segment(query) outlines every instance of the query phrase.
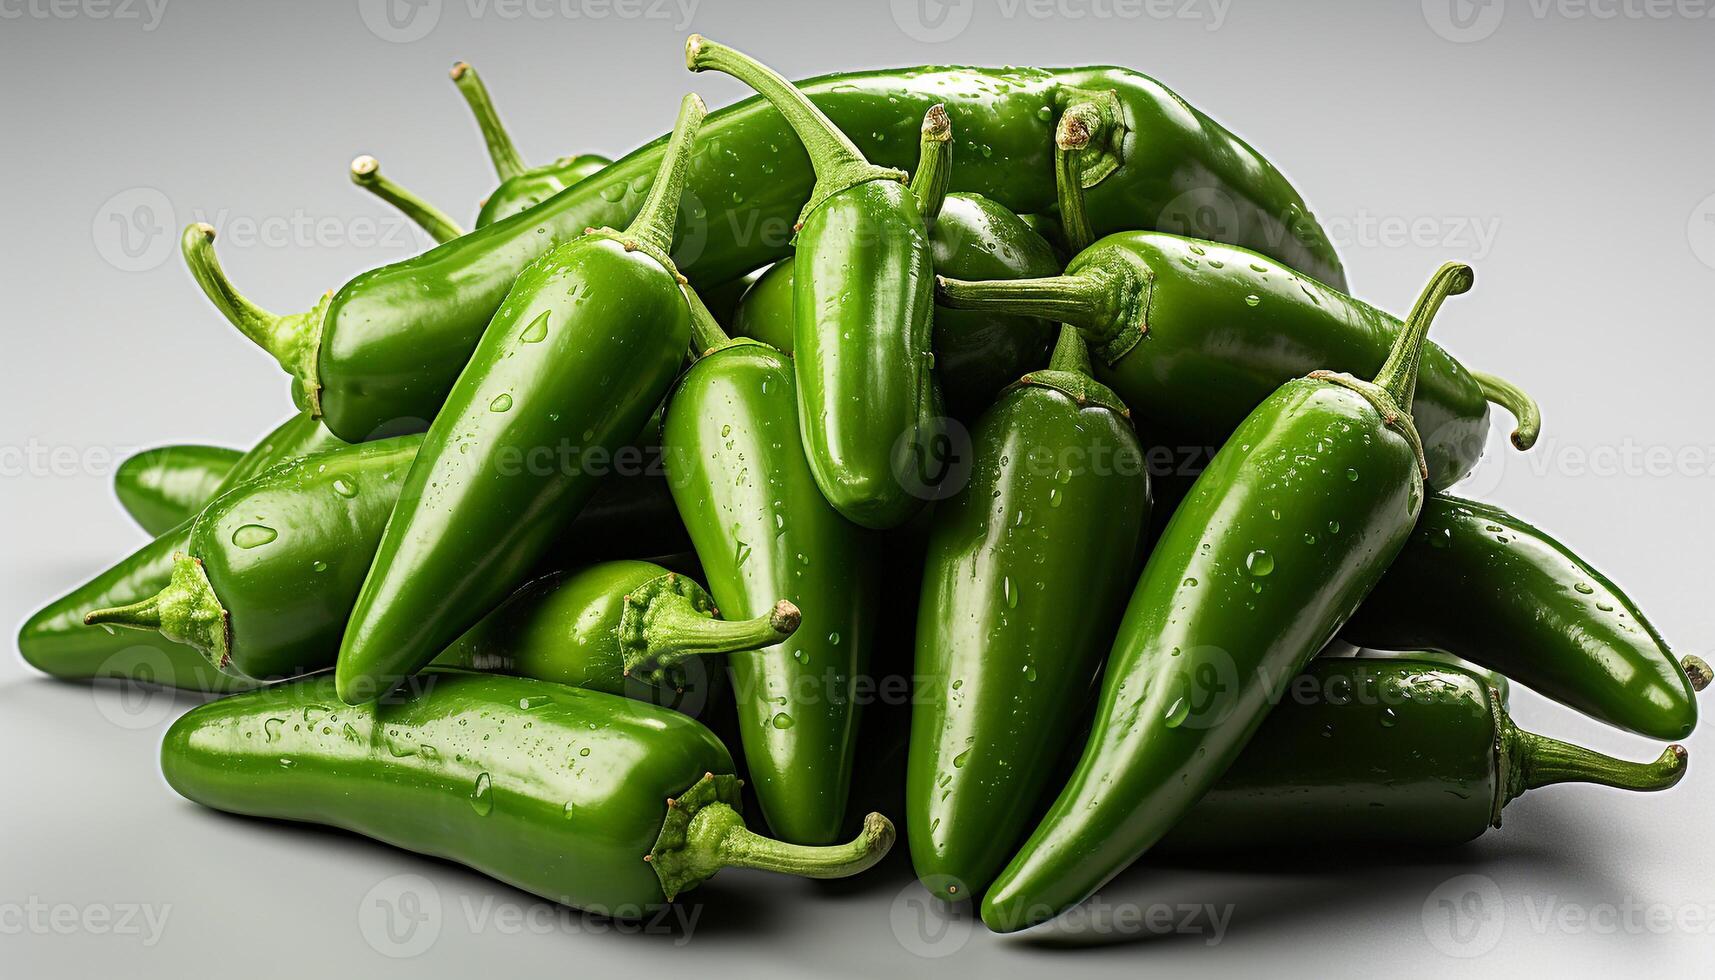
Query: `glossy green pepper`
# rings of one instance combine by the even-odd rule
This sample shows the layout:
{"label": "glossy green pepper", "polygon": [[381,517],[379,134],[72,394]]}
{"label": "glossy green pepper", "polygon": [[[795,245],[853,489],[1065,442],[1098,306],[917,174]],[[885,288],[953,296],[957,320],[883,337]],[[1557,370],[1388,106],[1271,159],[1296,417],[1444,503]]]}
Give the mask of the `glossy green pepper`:
{"label": "glossy green pepper", "polygon": [[185,444],[164,446],[136,453],[120,463],[114,474],[114,488],[121,505],[137,524],[151,536],[157,536],[193,515],[215,496],[227,474],[243,455],[241,451],[223,447]]}
{"label": "glossy green pepper", "polygon": [[[1401,328],[1398,319],[1246,249],[1151,232],[1127,232],[1108,236],[1075,255],[1062,276],[1033,280],[966,282],[943,277],[938,299],[951,307],[1043,316],[1071,323],[1083,332],[1097,357],[1097,377],[1115,390],[1164,445],[1179,447],[1219,446],[1245,416],[1285,380],[1323,367],[1367,375],[1379,368]],[[1468,371],[1438,345],[1425,349],[1416,410],[1433,487],[1447,487],[1468,473],[1482,452],[1488,427],[1488,400],[1497,399],[1519,418],[1514,443],[1524,449],[1534,443],[1541,422],[1534,403],[1510,384]]]}
{"label": "glossy green pepper", "polygon": [[[406,478],[340,645],[336,674],[342,696],[351,704],[377,697],[427,663],[518,586],[601,482],[592,464],[609,458],[636,439],[670,387],[685,357],[690,337],[688,288],[667,255],[691,150],[704,110],[700,99],[689,94],[681,105],[671,145],[640,215],[626,231],[595,229],[549,253],[520,276],[434,421]],[[558,450],[577,450],[576,460],[554,459]]]}
{"label": "glossy green pepper", "polygon": [[1511,680],[1503,674],[1440,651],[1430,650],[1384,650],[1352,647],[1348,646],[1344,652],[1334,652],[1333,647],[1340,645],[1335,644],[1321,654],[1321,659],[1349,659],[1360,658],[1376,660],[1409,660],[1414,662],[1452,667],[1457,670],[1477,675],[1485,685],[1494,690],[1498,696],[1499,704],[1504,707],[1510,703],[1511,689]]}
{"label": "glossy green pepper", "polygon": [[747,769],[769,827],[780,837],[800,843],[825,843],[840,832],[848,797],[860,715],[855,683],[867,671],[879,618],[876,556],[868,536],[833,510],[817,489],[800,439],[792,361],[776,350],[751,340],[729,340],[709,318],[694,321],[696,349],[703,353],[682,378],[669,400],[662,438],[668,481],[716,602],[732,617],[755,617],[782,596],[803,609],[804,625],[784,644],[729,661]]}
{"label": "glossy green pepper", "polygon": [[[157,593],[170,582],[173,555],[186,549],[192,521],[187,520],[170,529],[86,583],[48,604],[29,618],[20,629],[17,645],[25,660],[38,670],[66,679],[112,677],[205,691],[231,691],[250,686],[247,682],[218,673],[201,651],[156,634],[86,627],[83,618],[92,610],[134,603]],[[345,445],[308,413],[300,413],[273,429],[229,469],[225,482],[233,487],[282,460]]]}
{"label": "glossy green pepper", "polygon": [[824,497],[845,517],[868,528],[889,529],[909,519],[925,503],[898,474],[908,472],[918,448],[930,444],[939,414],[931,353],[932,256],[920,200],[907,189],[904,171],[875,166],[817,107],[787,80],[739,52],[694,34],[687,43],[686,60],[691,71],[715,70],[733,76],[762,94],[787,120],[809,157],[817,179],[794,226],[793,351],[802,438],[811,471]]}
{"label": "glossy green pepper", "polygon": [[[872,815],[858,839],[836,847],[808,848],[768,840],[744,828],[730,754],[709,730],[689,716],[638,701],[531,679],[440,669],[425,674],[402,696],[354,707],[342,704],[331,676],[308,678],[197,706],[173,724],[162,743],[161,770],[174,791],[204,806],[235,813],[332,825],[413,851],[454,861],[541,897],[592,912],[632,918],[693,888],[723,867],[750,867],[812,877],[841,877],[863,871],[887,853],[894,832],[884,817]],[[283,724],[285,716],[311,722]]]}
{"label": "glossy green pepper", "polygon": [[1351,643],[1378,648],[1439,650],[1503,673],[1539,693],[1610,724],[1659,740],[1687,738],[1698,720],[1692,680],[1705,680],[1709,668],[1694,659],[1688,672],[1631,599],[1601,573],[1557,540],[1497,506],[1434,494],[1425,501],[1421,518],[1406,548],[1340,635]]}
{"label": "glossy green pepper", "polygon": [[[952,152],[951,128],[944,111],[936,105],[925,120],[919,166],[912,176],[912,190],[923,202],[935,272],[970,280],[1044,277],[1057,273],[1062,267],[1051,246],[1021,218],[980,194],[958,193],[939,195],[919,185],[933,179],[924,174],[948,174]],[[948,415],[972,423],[994,400],[998,393],[1025,371],[1044,364],[1055,332],[1050,323],[1033,318],[940,308],[932,311],[934,363]],[[793,258],[784,259],[772,266],[748,289],[734,315],[732,333],[761,340],[787,353],[793,352]]]}
{"label": "glossy green pepper", "polygon": [[1323,370],[1281,386],[1241,423],[1194,485],[1157,542],[1131,597],[1107,663],[1094,725],[1076,770],[1044,818],[983,899],[982,920],[996,931],[1014,931],[1048,920],[1085,899],[1159,840],[1235,760],[1293,676],[1332,639],[1402,548],[1419,514],[1427,468],[1411,414],[1417,370],[1429,324],[1445,297],[1465,292],[1472,282],[1469,267],[1449,263],[1440,270],[1420,297],[1373,383]]}
{"label": "glossy green pepper", "polygon": [[1127,585],[1137,574],[1151,497],[1143,450],[1122,402],[1089,376],[1089,359],[1076,332],[1066,329],[1049,368],[1026,375],[981,417],[971,436],[971,478],[958,493],[936,504],[919,607],[906,814],[907,837],[917,875],[936,894],[953,900],[981,894],[1007,861],[1039,811],[1051,778],[1125,606]]}
{"label": "glossy green pepper", "polygon": [[1687,750],[1672,744],[1652,763],[1626,762],[1517,728],[1506,713],[1503,700],[1481,675],[1442,663],[1417,660],[1361,658],[1318,660],[1296,679],[1231,767],[1159,843],[1164,850],[1226,853],[1240,849],[1277,853],[1329,845],[1450,845],[1468,841],[1501,824],[1502,808],[1528,790],[1564,782],[1586,782],[1649,793],[1678,784],[1686,771]]}
{"label": "glossy green pepper", "polygon": [[[1053,207],[1054,117],[1078,105],[1096,109],[1102,121],[1082,172],[1098,232],[1147,227],[1246,244],[1337,288],[1345,282],[1333,248],[1287,180],[1251,148],[1154,80],[1125,69],[1106,67],[1049,70],[936,67],[829,75],[799,86],[876,163],[897,168],[913,165],[920,117],[933,103],[944,102],[971,151],[963,156],[951,188],[977,193],[1021,215]],[[256,322],[226,297],[230,283],[215,291],[216,305],[295,377],[298,398],[354,441],[424,426],[435,413],[522,269],[591,226],[621,226],[634,215],[666,144],[659,139],[513,219],[501,221],[406,261],[362,274],[310,312]],[[790,254],[790,226],[811,190],[814,174],[780,113],[755,97],[714,114],[704,132],[711,151],[699,156],[686,179],[688,196],[701,203],[700,218],[681,230],[679,265],[700,287],[725,283]]]}

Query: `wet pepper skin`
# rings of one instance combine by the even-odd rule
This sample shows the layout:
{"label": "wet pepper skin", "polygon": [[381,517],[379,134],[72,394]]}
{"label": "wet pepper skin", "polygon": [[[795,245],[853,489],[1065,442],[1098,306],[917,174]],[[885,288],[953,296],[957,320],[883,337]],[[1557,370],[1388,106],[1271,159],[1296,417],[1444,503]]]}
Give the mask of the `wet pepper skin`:
{"label": "wet pepper skin", "polygon": [[214,446],[185,444],[160,447],[138,453],[124,460],[114,473],[114,490],[123,508],[144,531],[153,536],[163,533],[194,514],[216,495],[226,476],[243,454],[237,450]]}

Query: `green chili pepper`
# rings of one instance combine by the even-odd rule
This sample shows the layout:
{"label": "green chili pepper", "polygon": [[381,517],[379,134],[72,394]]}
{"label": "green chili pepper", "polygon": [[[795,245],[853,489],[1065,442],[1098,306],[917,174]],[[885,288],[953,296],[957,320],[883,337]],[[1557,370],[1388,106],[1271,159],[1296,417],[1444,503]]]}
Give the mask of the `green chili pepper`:
{"label": "green chili pepper", "polygon": [[1151,496],[1142,447],[1120,400],[1091,378],[1083,341],[1070,328],[1064,332],[1049,369],[1028,374],[981,417],[972,435],[972,474],[964,489],[936,506],[919,609],[910,757],[907,779],[907,836],[916,873],[934,892],[952,900],[981,893],[1008,860],[1040,808],[1042,796],[1125,606],[1126,586],[1137,574]]}
{"label": "green chili pepper", "polygon": [[501,183],[482,204],[474,226],[479,229],[526,210],[608,166],[612,161],[600,155],[588,154],[561,157],[546,165],[531,167],[524,163],[509,134],[502,124],[486,89],[475,69],[461,60],[451,69],[450,76],[470,107],[484,138],[490,157]]}
{"label": "green chili pepper", "polygon": [[[1284,177],[1251,148],[1154,80],[1120,68],[986,69],[937,67],[832,75],[803,83],[802,90],[848,134],[870,160],[889,166],[912,166],[920,118],[932,103],[944,102],[970,148],[952,181],[953,189],[975,192],[1018,214],[1044,211],[1055,204],[1052,161],[1055,117],[1078,105],[1095,109],[1099,118],[1083,174],[1098,232],[1150,227],[1249,245],[1338,288],[1345,281],[1333,248]],[[407,261],[363,274],[308,314],[253,320],[228,282],[211,290],[218,307],[294,376],[300,402],[326,414],[331,429],[358,441],[432,418],[521,270],[590,226],[622,226],[633,214],[666,146],[659,139],[528,211],[530,217],[495,223]],[[700,155],[687,177],[687,195],[702,203],[701,218],[680,234],[682,271],[701,285],[722,284],[789,254],[789,226],[812,189],[813,175],[782,116],[762,99],[750,99],[715,114],[704,134],[718,151]],[[1186,173],[1197,174],[1196,187],[1186,189]]]}
{"label": "green chili pepper", "polygon": [[1108,657],[1095,723],[1076,770],[1048,813],[983,899],[982,920],[996,931],[1015,931],[1051,918],[1086,898],[1160,839],[1233,762],[1290,680],[1337,632],[1403,546],[1419,513],[1427,468],[1411,414],[1417,372],[1429,323],[1445,298],[1470,288],[1470,268],[1451,263],[1440,269],[1416,304],[1373,383],[1323,370],[1283,385],[1237,427],[1171,519],[1145,565]]}
{"label": "green chili pepper", "polygon": [[410,850],[458,862],[543,898],[598,913],[632,917],[690,890],[724,867],[749,867],[819,878],[850,876],[875,864],[891,846],[894,830],[884,817],[872,813],[858,839],[835,847],[809,848],[766,839],[744,828],[730,754],[709,730],[690,717],[642,702],[537,680],[435,669],[400,697],[355,707],[343,704],[332,677],[309,678],[197,706],[173,724],[162,743],[162,771],[173,789],[197,803],[228,812],[333,825]]}
{"label": "green chili pepper", "polygon": [[1686,770],[1687,750],[1672,744],[1652,763],[1626,762],[1517,728],[1505,711],[1503,699],[1478,675],[1443,663],[1362,657],[1318,660],[1290,684],[1284,701],[1272,711],[1231,767],[1159,843],[1167,850],[1205,852],[1264,849],[1275,853],[1324,845],[1448,845],[1468,841],[1501,824],[1502,808],[1526,791],[1557,783],[1586,782],[1648,793],[1677,785]]}
{"label": "green chili pepper", "polygon": [[694,34],[687,43],[686,60],[691,71],[716,70],[737,78],[761,94],[785,117],[810,159],[817,179],[794,226],[793,355],[805,452],[818,488],[839,513],[867,528],[887,529],[907,521],[925,503],[898,474],[907,471],[918,447],[929,445],[939,413],[931,355],[932,259],[922,207],[904,183],[905,172],[873,165],[843,132],[789,81],[740,53]]}
{"label": "green chili pepper", "polygon": [[1632,600],[1606,577],[1557,540],[1498,507],[1449,496],[1431,495],[1405,549],[1341,634],[1351,643],[1369,647],[1439,650],[1497,670],[1541,694],[1618,727],[1663,740],[1686,738],[1697,722],[1692,673],[1702,677],[1708,669],[1693,662],[1688,672]]}
{"label": "green chili pepper", "polygon": [[[115,608],[84,607],[86,623],[150,630],[198,650],[219,669],[238,677],[265,681],[331,667],[342,634],[424,436],[414,434],[289,460],[221,496],[197,516],[186,539],[177,543],[170,579],[156,592]],[[594,498],[557,539],[549,563],[562,567],[560,552],[579,562],[605,557],[663,553],[679,547],[684,537],[663,481],[655,476],[608,476]]]}
{"label": "green chili pepper", "polygon": [[782,838],[801,843],[825,843],[839,834],[849,792],[859,719],[855,682],[867,671],[879,618],[877,568],[870,538],[838,514],[817,490],[800,440],[793,362],[775,349],[753,341],[729,339],[709,317],[693,319],[695,349],[703,353],[681,379],[668,404],[663,433],[668,482],[717,604],[732,617],[756,617],[782,596],[804,610],[804,624],[785,644],[729,660],[747,769],[769,827]]}
{"label": "green chili pepper", "polygon": [[197,512],[216,494],[226,475],[243,455],[240,451],[222,447],[199,445],[169,445],[139,452],[124,460],[115,471],[114,488],[121,505],[140,527],[152,536],[159,535]]}
{"label": "green chili pepper", "polygon": [[427,201],[382,174],[379,162],[374,156],[365,154],[357,157],[350,163],[349,174],[353,184],[370,192],[399,211],[439,245],[466,234],[456,221]]}
{"label": "green chili pepper", "polygon": [[1328,659],[1406,660],[1450,667],[1477,675],[1485,685],[1496,692],[1500,704],[1504,707],[1510,703],[1511,687],[1510,679],[1497,671],[1485,668],[1445,652],[1430,650],[1385,650],[1349,647],[1343,654],[1324,651],[1321,658]]}
{"label": "green chili pepper", "polygon": [[[939,273],[967,279],[1038,278],[1055,274],[1062,267],[1051,248],[1023,219],[979,194],[944,193],[952,152],[951,125],[939,104],[925,117],[918,168],[912,176],[913,193],[919,197],[927,220],[934,268]],[[949,416],[970,423],[994,401],[999,392],[1025,371],[1044,364],[1055,329],[1040,319],[941,308],[932,311],[934,362]],[[793,352],[793,258],[772,265],[748,290],[734,314],[733,333],[761,340],[787,353]],[[918,186],[938,182],[936,189]]]}
{"label": "green chili pepper", "polygon": [[[1085,335],[1097,356],[1097,378],[1113,387],[1166,446],[1219,446],[1246,415],[1287,379],[1324,366],[1366,374],[1378,369],[1400,329],[1399,321],[1377,309],[1249,251],[1160,233],[1130,232],[1106,237],[1075,255],[1062,276],[1033,280],[970,282],[940,279],[939,300],[953,308],[996,311],[1054,318],[1075,324]],[[1523,449],[1534,443],[1541,422],[1534,403],[1515,388],[1467,371],[1442,348],[1430,343],[1425,350],[1416,412],[1434,487],[1447,487],[1468,473],[1482,452],[1488,425],[1488,400],[1493,397],[1519,417],[1514,442]]]}
{"label": "green chili pepper", "polygon": [[[626,232],[596,228],[531,265],[519,278],[431,427],[409,471],[340,645],[336,675],[342,696],[353,703],[379,696],[430,660],[516,588],[600,483],[586,459],[607,458],[636,439],[676,376],[689,344],[688,288],[667,255],[692,145],[704,112],[701,100],[690,94],[681,105],[672,143],[642,211]],[[533,464],[534,453],[575,446],[580,459],[552,467]]]}

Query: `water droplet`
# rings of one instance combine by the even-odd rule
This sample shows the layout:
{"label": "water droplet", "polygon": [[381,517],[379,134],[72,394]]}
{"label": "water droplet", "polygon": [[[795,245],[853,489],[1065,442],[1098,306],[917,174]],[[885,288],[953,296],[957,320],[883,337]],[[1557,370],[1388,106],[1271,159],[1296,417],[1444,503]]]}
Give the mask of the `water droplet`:
{"label": "water droplet", "polygon": [[1587,583],[1579,582],[1574,587],[1577,592],[1587,595],[1593,594],[1594,590],[1592,586]]}
{"label": "water droplet", "polygon": [[772,726],[776,729],[783,730],[791,728],[795,723],[794,719],[787,713],[780,712],[772,717]]}
{"label": "water droplet", "polygon": [[286,720],[282,718],[270,718],[265,720],[264,725],[265,741],[270,742],[278,741],[281,737],[281,731]]}
{"label": "water droplet", "polygon": [[510,394],[502,393],[494,398],[489,405],[489,411],[497,413],[503,413],[510,410],[513,405],[513,400]]}
{"label": "water droplet", "polygon": [[1003,594],[1006,603],[1009,608],[1016,608],[1019,600],[1018,591],[1010,576],[1003,576],[1002,584]]}
{"label": "water droplet", "polygon": [[1269,552],[1260,549],[1250,553],[1246,559],[1246,569],[1254,576],[1260,577],[1270,575],[1275,567],[1275,560]]}
{"label": "water droplet", "polygon": [[1164,716],[1164,722],[1168,728],[1178,728],[1188,718],[1190,711],[1190,703],[1188,697],[1181,694],[1169,705]]}
{"label": "water droplet", "polygon": [[974,750],[968,749],[958,755],[953,760],[953,766],[956,768],[962,768],[966,763]]}
{"label": "water droplet", "polygon": [[1356,482],[1359,478],[1359,472],[1354,468],[1348,468],[1346,471],[1346,479],[1350,482]]}
{"label": "water droplet", "polygon": [[231,539],[233,544],[242,549],[253,549],[267,544],[277,539],[278,532],[267,526],[256,524],[248,524],[240,527],[232,533]]}
{"label": "water droplet", "polygon": [[580,748],[579,755],[581,757],[588,757],[591,753],[591,749],[587,746]]}
{"label": "water droplet", "polygon": [[492,780],[490,774],[484,770],[477,778],[469,800],[473,810],[480,816],[487,816],[492,812],[494,803],[493,796]]}
{"label": "water droplet", "polygon": [[841,635],[836,631],[829,634],[826,641],[832,646],[838,646],[841,641]]}
{"label": "water droplet", "polygon": [[1261,299],[1259,295],[1253,293],[1246,296],[1245,299],[1245,303],[1249,306],[1254,308],[1260,305]]}
{"label": "water droplet", "polygon": [[336,494],[346,498],[353,498],[358,494],[358,490],[355,484],[342,477],[334,480],[332,484],[332,488]]}
{"label": "water droplet", "polygon": [[1338,521],[1329,521],[1327,527],[1330,534],[1340,534],[1341,526]]}
{"label": "water droplet", "polygon": [[1383,709],[1380,716],[1380,722],[1382,727],[1391,728],[1398,724],[1398,714],[1390,707]]}
{"label": "water droplet", "polygon": [[574,813],[574,804],[570,800],[564,803],[562,810],[562,818],[568,820],[573,819]]}
{"label": "water droplet", "polygon": [[1198,586],[1198,580],[1194,577],[1186,577],[1182,583],[1185,587],[1194,588]]}
{"label": "water droplet", "polygon": [[1033,666],[1026,665],[1022,670],[1025,680],[1033,683],[1037,678],[1037,673]]}
{"label": "water droplet", "polygon": [[520,334],[520,340],[525,343],[539,343],[547,337],[548,329],[549,311],[544,310],[530,322]]}
{"label": "water droplet", "polygon": [[522,710],[531,710],[535,708],[551,702],[551,698],[546,695],[535,695],[521,698],[519,702],[519,708]]}

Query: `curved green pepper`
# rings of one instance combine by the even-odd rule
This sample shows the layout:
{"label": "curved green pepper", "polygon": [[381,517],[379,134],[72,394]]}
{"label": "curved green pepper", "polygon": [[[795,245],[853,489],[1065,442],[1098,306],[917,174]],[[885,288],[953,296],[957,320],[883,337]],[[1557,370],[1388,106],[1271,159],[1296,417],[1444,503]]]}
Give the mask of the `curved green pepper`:
{"label": "curved green pepper", "polygon": [[[940,279],[939,300],[952,307],[1049,317],[1074,324],[1085,334],[1097,356],[1097,377],[1116,391],[1166,446],[1219,446],[1242,419],[1286,379],[1323,367],[1369,375],[1380,367],[1401,327],[1394,317],[1246,249],[1151,232],[1125,232],[1102,239],[1075,255],[1062,276],[1033,280],[974,282]],[[1514,442],[1522,449],[1533,444],[1541,422],[1534,404],[1517,389],[1491,377],[1469,372],[1441,347],[1429,343],[1424,353],[1415,411],[1433,486],[1445,488],[1468,473],[1482,453],[1488,426],[1488,399],[1497,399],[1519,417]]]}
{"label": "curved green pepper", "polygon": [[1143,448],[1120,401],[1090,377],[1083,341],[1068,328],[1048,369],[1027,375],[982,416],[972,435],[972,475],[962,490],[937,505],[932,522],[919,612],[906,808],[907,837],[917,875],[936,893],[953,900],[981,893],[1007,861],[1037,814],[1076,714],[1083,705],[1126,601],[1125,584],[1136,577],[1151,500]]}
{"label": "curved green pepper", "polygon": [[1289,686],[1286,698],[1272,711],[1231,767],[1159,843],[1168,851],[1224,852],[1263,849],[1276,853],[1325,845],[1449,845],[1468,841],[1501,824],[1502,808],[1526,791],[1557,783],[1587,782],[1647,793],[1670,788],[1684,776],[1687,760],[1685,747],[1672,744],[1652,763],[1626,762],[1517,728],[1506,714],[1503,699],[1477,674],[1442,663],[1417,660],[1360,658],[1316,660]]}
{"label": "curved green pepper", "polygon": [[186,444],[164,446],[136,453],[120,463],[114,474],[114,488],[121,505],[137,524],[151,536],[157,536],[193,515],[215,496],[226,475],[243,455],[240,451],[223,447]]}
{"label": "curved green pepper", "polygon": [[[926,119],[918,171],[913,172],[912,189],[923,202],[935,272],[964,279],[1001,279],[1041,277],[1056,274],[1062,266],[1051,247],[1021,218],[980,194],[924,194],[917,186],[931,170],[945,175],[952,151],[951,126],[937,105]],[[966,422],[973,422],[1018,375],[1045,362],[1055,328],[1045,321],[1033,318],[939,308],[932,311],[934,364],[948,415]],[[733,334],[758,339],[788,353],[793,353],[793,258],[785,258],[768,269],[746,292],[732,319]]]}
{"label": "curved green pepper", "polygon": [[905,522],[925,503],[898,474],[908,473],[917,448],[928,444],[939,414],[931,353],[932,257],[921,202],[905,185],[905,172],[872,165],[844,133],[790,82],[741,53],[694,34],[687,43],[686,60],[691,71],[715,70],[733,76],[762,94],[787,120],[809,157],[817,179],[794,226],[793,351],[804,450],[817,486],[833,507],[848,519],[869,528],[887,529]]}
{"label": "curved green pepper", "polygon": [[1428,468],[1410,415],[1418,366],[1430,321],[1445,298],[1470,288],[1470,269],[1451,263],[1441,269],[1420,297],[1374,383],[1323,370],[1283,385],[1238,426],[1171,518],[1139,578],[1107,661],[1095,724],[1076,769],[1055,803],[982,901],[982,920],[996,931],[1015,931],[1046,920],[1081,902],[1160,839],[1233,762],[1291,679],[1337,633],[1403,546],[1418,516]]}
{"label": "curved green pepper", "polygon": [[[1535,691],[1600,720],[1660,740],[1682,739],[1691,733],[1698,717],[1692,678],[1632,600],[1600,572],[1550,536],[1500,508],[1451,496],[1432,495],[1425,501],[1422,516],[1406,548],[1340,634],[1352,644],[1379,648],[1439,650],[1499,671]],[[1692,674],[1708,670],[1693,663]]]}
{"label": "curved green pepper", "polygon": [[[156,634],[147,635],[125,630],[92,629],[84,625],[84,616],[92,610],[130,604],[154,595],[170,582],[173,555],[186,549],[191,525],[189,518],[149,542],[85,584],[56,599],[31,616],[20,629],[17,644],[26,661],[40,671],[66,679],[105,677],[136,680],[195,690],[226,691],[248,688],[249,683],[219,673],[199,650]],[[308,413],[299,413],[271,431],[229,469],[223,489],[244,482],[278,461],[345,445]]]}
{"label": "curved green pepper", "polygon": [[[685,357],[690,336],[688,290],[667,254],[691,148],[704,113],[701,99],[689,94],[681,105],[671,145],[639,216],[625,232],[594,229],[531,265],[519,278],[434,421],[405,480],[340,645],[336,672],[342,697],[352,704],[379,696],[429,661],[515,589],[601,482],[591,462],[609,458],[636,438],[666,394]],[[560,449],[578,451],[575,459],[554,459]]]}
{"label": "curved green pepper", "polygon": [[[1251,148],[1154,80],[1125,69],[1104,67],[1051,70],[937,67],[829,75],[799,86],[875,163],[897,167],[912,166],[921,115],[935,102],[945,103],[967,146],[952,189],[978,193],[1020,215],[1046,210],[1055,204],[1052,158],[1056,116],[1080,105],[1096,110],[1101,120],[1083,175],[1098,232],[1150,227],[1247,245],[1338,288],[1345,281],[1333,248],[1287,180]],[[394,433],[433,417],[519,273],[530,263],[593,226],[622,226],[635,212],[666,145],[659,139],[528,211],[407,260],[360,275],[309,313],[254,321],[226,299],[230,283],[215,291],[216,306],[295,377],[299,401],[326,415],[332,429],[358,442],[378,432]],[[699,155],[687,177],[687,195],[702,207],[679,235],[681,271],[703,286],[727,282],[789,254],[789,229],[814,184],[812,170],[780,113],[755,97],[714,114],[704,132],[711,152]]]}
{"label": "curved green pepper", "polygon": [[399,697],[355,707],[342,704],[332,677],[309,678],[199,705],[173,724],[162,743],[161,770],[174,791],[204,806],[235,813],[332,825],[410,850],[455,861],[541,897],[584,910],[633,918],[699,884],[723,867],[749,867],[811,877],[840,877],[861,872],[886,855],[894,830],[880,814],[871,815],[858,839],[832,848],[809,848],[768,840],[745,829],[730,755],[710,731],[689,716],[637,701],[537,680],[436,669]]}
{"label": "curved green pepper", "polygon": [[840,833],[856,750],[860,706],[855,695],[857,679],[867,671],[878,624],[876,563],[868,536],[833,510],[816,488],[800,439],[792,361],[774,349],[749,340],[729,340],[710,319],[696,319],[695,348],[704,353],[682,377],[669,402],[662,436],[668,481],[716,602],[731,616],[756,616],[782,596],[803,609],[805,623],[787,642],[752,655],[728,658],[747,769],[769,827],[780,837],[800,843],[823,843]]}

